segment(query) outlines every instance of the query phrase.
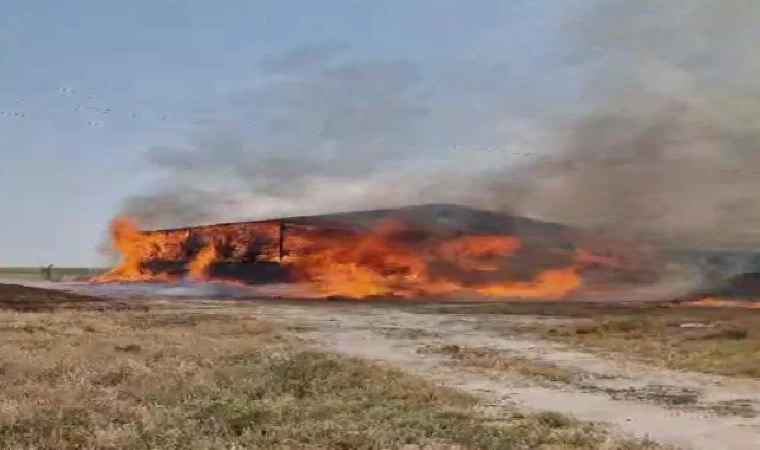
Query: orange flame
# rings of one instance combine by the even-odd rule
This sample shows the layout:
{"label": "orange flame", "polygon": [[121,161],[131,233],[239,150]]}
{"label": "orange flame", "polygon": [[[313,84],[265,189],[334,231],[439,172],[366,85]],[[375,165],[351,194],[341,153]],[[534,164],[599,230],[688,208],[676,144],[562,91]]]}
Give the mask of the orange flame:
{"label": "orange flame", "polygon": [[521,282],[505,283],[483,287],[476,290],[479,294],[487,296],[518,297],[562,297],[574,291],[580,287],[582,282],[575,266],[562,269],[546,270],[540,273],[537,279],[532,282]]}
{"label": "orange flame", "polygon": [[210,266],[217,258],[217,253],[216,248],[212,245],[205,246],[191,262],[188,267],[188,275],[193,278],[198,279],[207,279],[209,274],[208,273]]}
{"label": "orange flame", "polygon": [[741,300],[713,297],[707,297],[699,300],[681,303],[684,306],[707,307],[723,308],[721,307],[737,307],[751,309],[760,309],[760,303],[743,300]]}
{"label": "orange flame", "polygon": [[117,217],[111,224],[112,241],[116,249],[123,256],[123,261],[112,270],[93,279],[96,282],[135,282],[168,280],[167,276],[146,270],[143,266],[143,261],[150,258],[152,241],[139,231],[135,219],[123,217]]}
{"label": "orange flame", "polygon": [[[517,237],[506,235],[474,235],[456,236],[426,229],[415,228],[394,220],[387,221],[368,231],[344,226],[321,224],[288,223],[284,241],[280,242],[281,224],[273,222],[216,225],[176,230],[140,232],[132,219],[118,218],[112,222],[112,236],[116,248],[123,256],[122,262],[111,271],[91,281],[96,282],[136,282],[177,278],[149,267],[156,262],[173,262],[185,266],[188,276],[208,280],[213,263],[223,261],[279,262],[299,280],[311,285],[324,296],[364,297],[374,295],[409,296],[435,294],[473,294],[485,296],[524,297],[564,297],[582,287],[581,269],[592,266],[619,267],[617,259],[610,256],[600,256],[583,249],[564,254],[567,261],[564,267],[550,267],[515,275],[534,263],[521,254],[526,244]],[[193,252],[194,242],[203,242],[202,250]]]}

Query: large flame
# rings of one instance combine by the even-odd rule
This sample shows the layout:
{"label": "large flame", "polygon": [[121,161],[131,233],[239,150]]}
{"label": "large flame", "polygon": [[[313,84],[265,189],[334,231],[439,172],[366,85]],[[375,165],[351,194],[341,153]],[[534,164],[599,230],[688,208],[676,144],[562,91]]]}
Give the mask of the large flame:
{"label": "large flame", "polygon": [[[175,279],[184,276],[207,280],[211,276],[210,267],[217,262],[251,261],[281,264],[299,281],[312,285],[321,295],[359,297],[378,295],[412,296],[417,295],[470,293],[485,296],[526,297],[564,297],[578,290],[583,284],[582,271],[592,266],[623,267],[616,257],[598,255],[586,249],[569,250],[564,253],[565,264],[524,270],[533,263],[521,256],[526,244],[514,235],[459,235],[415,227],[398,220],[388,220],[371,229],[333,227],[322,224],[288,223],[283,240],[283,224],[276,222],[214,225],[203,227],[164,231],[140,232],[134,219],[118,218],[111,223],[114,245],[123,257],[121,263],[109,272],[92,280],[96,282],[133,282]],[[155,268],[155,262],[185,262],[185,271],[175,275]]]}
{"label": "large flame", "polygon": [[121,263],[110,271],[94,279],[97,282],[133,282],[165,280],[169,277],[145,269],[143,263],[154,255],[157,247],[165,246],[169,243],[159,239],[153,239],[149,236],[140,232],[134,219],[125,217],[117,217],[111,224],[112,241],[115,248],[123,258]]}

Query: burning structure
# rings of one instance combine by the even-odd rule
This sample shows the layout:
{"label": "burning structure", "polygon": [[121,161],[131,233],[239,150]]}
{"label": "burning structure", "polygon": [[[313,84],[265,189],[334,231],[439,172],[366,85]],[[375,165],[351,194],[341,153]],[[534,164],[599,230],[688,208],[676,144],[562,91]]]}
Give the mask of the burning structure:
{"label": "burning structure", "polygon": [[642,248],[605,241],[567,226],[448,204],[433,204],[401,208],[212,225],[162,230],[140,231],[134,221],[120,217],[112,223],[113,243],[122,256],[122,263],[93,282],[131,282],[180,279],[185,277],[231,280],[250,284],[281,282],[307,283],[323,296],[363,297],[380,295],[409,296],[460,294],[507,297],[555,298],[570,296],[590,283],[599,288],[608,283],[653,281],[660,271],[651,253]]}
{"label": "burning structure", "polygon": [[[593,286],[596,291],[613,283],[667,281],[666,262],[675,265],[677,291],[660,295],[669,299],[697,292],[701,295],[760,295],[760,266],[747,248],[760,248],[760,159],[756,150],[760,141],[757,101],[758,78],[752,45],[760,8],[751,2],[638,2],[607,0],[569,15],[571,35],[559,35],[563,56],[540,71],[553,77],[530,77],[551,83],[535,85],[537,107],[547,98],[571,101],[522,111],[526,79],[507,83],[508,72],[495,77],[491,63],[482,74],[468,60],[465,72],[481,75],[467,83],[398,61],[340,62],[331,51],[316,51],[308,66],[268,64],[252,92],[246,91],[230,112],[241,119],[198,129],[185,145],[155,148],[149,162],[166,175],[153,193],[129,197],[122,211],[158,228],[207,221],[234,221],[247,211],[320,211],[339,204],[347,208],[404,201],[448,201],[525,214],[577,228],[448,205],[431,205],[399,209],[139,232],[136,223],[121,218],[114,222],[113,237],[124,261],[95,282],[168,280],[185,277],[234,279],[248,283],[283,281],[308,283],[326,295],[410,295],[466,292],[489,296],[568,297]],[[658,254],[637,244],[609,242],[577,229],[603,230],[605,234],[658,242]],[[502,96],[505,85],[519,86],[515,96]],[[716,245],[740,250],[709,254]],[[462,148],[506,149],[475,153]],[[571,82],[556,92],[556,82],[563,79]],[[302,60],[287,54],[280,61]],[[467,85],[463,93],[450,88]]]}

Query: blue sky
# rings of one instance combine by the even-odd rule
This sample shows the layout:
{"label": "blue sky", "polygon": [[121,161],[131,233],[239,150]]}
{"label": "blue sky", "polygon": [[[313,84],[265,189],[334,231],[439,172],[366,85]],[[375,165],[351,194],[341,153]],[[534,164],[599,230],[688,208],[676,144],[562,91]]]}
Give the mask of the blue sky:
{"label": "blue sky", "polygon": [[349,57],[358,60],[408,59],[425,67],[467,61],[509,65],[503,84],[517,86],[537,76],[563,14],[562,2],[483,0],[468,2],[457,0],[322,0],[318,2],[283,0],[227,0],[216,2],[197,0],[133,0],[129,2],[107,2],[91,0],[0,0],[0,52],[3,56],[0,74],[0,215],[0,265],[88,265],[98,263],[96,248],[111,217],[119,210],[121,199],[145,189],[155,175],[145,161],[145,150],[182,135],[189,125],[255,80],[257,63],[266,55],[279,55],[300,46],[333,41],[347,44]]}

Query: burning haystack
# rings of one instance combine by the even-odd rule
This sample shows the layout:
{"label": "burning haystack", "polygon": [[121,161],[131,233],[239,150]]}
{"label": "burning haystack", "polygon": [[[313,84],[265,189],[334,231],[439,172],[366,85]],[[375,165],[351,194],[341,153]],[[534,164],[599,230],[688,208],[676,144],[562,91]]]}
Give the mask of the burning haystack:
{"label": "burning haystack", "polygon": [[404,297],[455,294],[508,297],[565,297],[576,293],[590,283],[598,287],[611,283],[653,281],[660,271],[651,254],[641,248],[605,241],[567,226],[448,204],[435,204],[389,209],[276,219],[254,222],[219,224],[164,230],[140,231],[134,221],[122,218],[115,220],[112,229],[113,243],[123,259],[113,270],[93,280],[98,283],[119,282],[170,281],[184,278],[230,280],[251,284],[281,282],[306,283],[325,296],[361,297],[387,295]]}

